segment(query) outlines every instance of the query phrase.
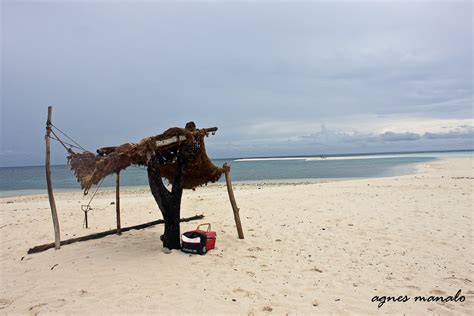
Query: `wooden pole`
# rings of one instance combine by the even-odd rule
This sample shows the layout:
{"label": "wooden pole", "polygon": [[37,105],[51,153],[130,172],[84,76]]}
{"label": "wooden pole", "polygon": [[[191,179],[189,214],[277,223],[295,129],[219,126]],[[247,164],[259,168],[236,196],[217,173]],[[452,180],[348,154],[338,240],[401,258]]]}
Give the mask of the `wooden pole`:
{"label": "wooden pole", "polygon": [[116,179],[116,212],[117,230],[117,234],[120,235],[121,235],[122,231],[121,230],[120,208],[120,171],[119,171],[115,174],[117,174]]}
{"label": "wooden pole", "polygon": [[241,222],[239,212],[240,209],[237,206],[235,198],[232,187],[230,172],[230,166],[227,165],[227,163],[224,163],[223,167],[225,171],[225,175],[227,188],[229,197],[232,207],[233,211],[239,239],[244,239],[244,236]]}
{"label": "wooden pole", "polygon": [[85,227],[86,229],[90,228],[88,226],[88,213],[89,209],[88,209],[84,212],[85,218]]}
{"label": "wooden pole", "polygon": [[45,165],[47,186],[48,196],[51,210],[54,229],[55,237],[55,249],[60,249],[60,230],[55,201],[53,193],[51,174],[50,161],[50,142],[51,124],[52,110],[52,106],[48,106],[48,114],[46,126],[46,132],[45,136],[46,146],[46,152]]}

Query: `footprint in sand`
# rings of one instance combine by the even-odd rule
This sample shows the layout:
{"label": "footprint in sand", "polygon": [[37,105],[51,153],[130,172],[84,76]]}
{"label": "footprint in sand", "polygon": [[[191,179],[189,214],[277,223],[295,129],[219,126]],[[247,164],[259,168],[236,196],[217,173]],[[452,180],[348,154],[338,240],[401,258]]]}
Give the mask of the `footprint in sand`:
{"label": "footprint in sand", "polygon": [[30,307],[29,306],[29,311],[32,311],[37,308],[48,305],[47,303],[40,303],[35,305],[34,305]]}
{"label": "footprint in sand", "polygon": [[79,293],[80,296],[84,296],[84,295],[88,294],[88,291],[81,289]]}
{"label": "footprint in sand", "polygon": [[257,299],[261,299],[262,297],[259,292],[251,292],[247,290],[243,289],[239,287],[233,290],[233,293],[241,295],[244,297],[252,298]]}
{"label": "footprint in sand", "polygon": [[264,308],[263,306],[263,311],[268,312],[274,311],[273,310],[273,308],[269,306],[265,306]]}
{"label": "footprint in sand", "polygon": [[234,289],[233,292],[237,294],[241,294],[245,296],[246,297],[250,297],[251,295],[251,293],[250,292],[239,287],[239,288]]}
{"label": "footprint in sand", "polygon": [[61,298],[62,299],[57,299],[57,302],[55,303],[53,303],[54,308],[59,308],[64,306],[65,304],[66,306],[67,301],[65,299]]}
{"label": "footprint in sand", "polygon": [[0,309],[6,308],[7,307],[13,303],[13,301],[6,299],[0,299]]}

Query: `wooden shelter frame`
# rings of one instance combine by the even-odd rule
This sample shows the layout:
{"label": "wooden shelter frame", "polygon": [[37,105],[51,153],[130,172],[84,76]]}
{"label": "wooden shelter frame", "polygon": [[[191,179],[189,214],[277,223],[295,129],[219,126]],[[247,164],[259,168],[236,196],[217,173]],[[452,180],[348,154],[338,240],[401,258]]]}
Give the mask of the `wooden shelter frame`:
{"label": "wooden shelter frame", "polygon": [[[155,225],[164,223],[163,219],[143,224],[121,228],[120,198],[120,170],[116,171],[115,201],[116,215],[116,229],[61,241],[59,221],[54,195],[51,174],[50,151],[50,142],[52,130],[52,106],[48,106],[48,112],[47,116],[45,140],[46,146],[45,167],[48,197],[51,211],[54,233],[54,243],[52,243],[36,246],[28,250],[28,254],[44,251],[51,248],[60,249],[61,245],[65,245],[77,242],[100,238],[113,234],[121,235],[122,232],[128,231],[134,229],[141,229]],[[233,191],[230,172],[230,167],[226,162],[223,167],[229,198],[233,212],[239,239],[245,239],[239,214],[240,210],[237,205]],[[171,144],[185,140],[186,136],[173,136],[166,139],[156,141],[156,147],[167,146]],[[204,215],[196,215],[196,216],[181,219],[181,222],[202,219]],[[57,139],[64,147],[71,154],[71,149],[69,148],[55,135]]]}

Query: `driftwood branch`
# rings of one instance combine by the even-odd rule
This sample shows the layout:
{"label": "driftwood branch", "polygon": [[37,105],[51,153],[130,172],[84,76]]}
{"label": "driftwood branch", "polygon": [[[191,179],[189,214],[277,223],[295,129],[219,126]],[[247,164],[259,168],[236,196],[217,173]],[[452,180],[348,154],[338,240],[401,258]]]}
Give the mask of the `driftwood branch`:
{"label": "driftwood branch", "polygon": [[[156,148],[164,147],[172,144],[182,142],[186,140],[186,137],[182,135],[180,136],[175,136],[163,139],[163,134],[159,134],[161,135],[153,136],[152,138],[155,144]],[[109,147],[104,147],[97,149],[97,155],[102,156],[107,155],[114,152],[119,146],[111,146]],[[216,127],[209,128],[203,128],[191,133],[194,135],[204,134],[207,135],[210,133],[214,133],[219,129]]]}
{"label": "driftwood branch", "polygon": [[[60,242],[61,246],[83,241],[92,240],[101,238],[105,237],[109,235],[117,234],[117,228],[112,230],[106,231],[92,234],[80,237],[64,240]],[[121,227],[121,232],[124,232],[132,230],[138,230],[150,227],[156,225],[164,223],[164,220],[157,220],[143,224],[122,228]],[[55,243],[48,243],[50,244],[45,244],[33,247],[29,249],[27,253],[30,254],[38,253],[55,247]],[[204,215],[196,215],[194,216],[180,219],[180,222],[187,222],[204,218]]]}

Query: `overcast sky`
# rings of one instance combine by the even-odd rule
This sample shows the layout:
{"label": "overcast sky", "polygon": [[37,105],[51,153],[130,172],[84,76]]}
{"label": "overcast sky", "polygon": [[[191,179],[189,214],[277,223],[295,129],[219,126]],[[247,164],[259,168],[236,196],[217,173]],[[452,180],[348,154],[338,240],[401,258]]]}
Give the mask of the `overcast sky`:
{"label": "overcast sky", "polygon": [[[42,164],[44,159],[44,129],[48,104],[53,106],[53,123],[68,133],[87,149],[138,141],[143,137],[159,134],[169,127],[182,126],[191,119],[200,127],[219,126],[218,134],[207,139],[208,151],[213,158],[231,157],[397,151],[438,150],[473,148],[473,9],[471,1],[316,1],[310,2],[228,1],[202,2],[28,1],[2,1],[1,12],[1,140],[0,157],[2,166]],[[66,164],[64,150],[54,143],[53,163]]]}

